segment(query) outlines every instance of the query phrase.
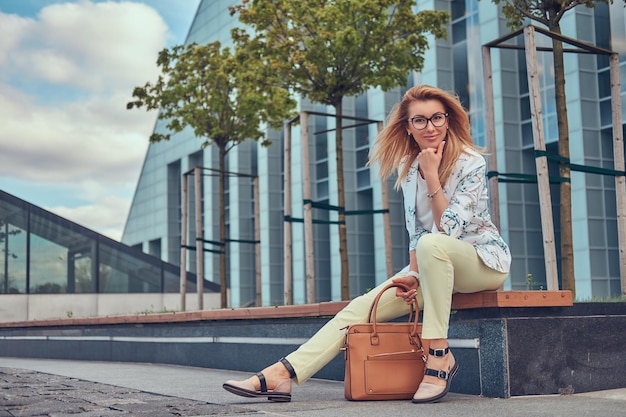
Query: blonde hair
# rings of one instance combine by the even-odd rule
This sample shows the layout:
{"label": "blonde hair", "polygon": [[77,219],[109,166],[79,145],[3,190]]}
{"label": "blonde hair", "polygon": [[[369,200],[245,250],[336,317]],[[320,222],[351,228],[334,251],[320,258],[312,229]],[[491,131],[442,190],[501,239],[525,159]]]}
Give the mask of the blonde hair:
{"label": "blonde hair", "polygon": [[445,185],[457,159],[468,148],[472,149],[479,153],[484,152],[474,144],[470,132],[469,118],[457,96],[435,87],[427,85],[419,85],[413,87],[406,92],[399,103],[395,105],[388,117],[386,125],[377,137],[370,152],[368,165],[379,164],[379,172],[383,179],[387,179],[401,166],[395,186],[397,190],[406,176],[411,165],[421,150],[417,142],[407,134],[407,126],[409,115],[408,108],[411,103],[416,101],[437,100],[444,106],[445,111],[448,115],[448,127],[446,141],[439,170],[440,184]]}

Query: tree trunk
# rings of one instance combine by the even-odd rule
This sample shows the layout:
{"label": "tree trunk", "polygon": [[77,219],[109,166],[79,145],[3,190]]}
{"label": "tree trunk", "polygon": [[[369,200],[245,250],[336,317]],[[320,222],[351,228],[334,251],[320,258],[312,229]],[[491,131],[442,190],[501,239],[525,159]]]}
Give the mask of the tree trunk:
{"label": "tree trunk", "polygon": [[347,242],[347,234],[345,210],[345,187],[343,161],[342,126],[342,100],[335,105],[336,133],[336,159],[337,181],[338,203],[339,209],[338,213],[339,249],[341,264],[341,300],[350,300],[349,279],[349,266]]}
{"label": "tree trunk", "polygon": [[226,142],[218,145],[219,151],[219,205],[220,241],[222,245],[220,253],[220,278],[221,300],[221,308],[228,308],[228,303],[227,292],[228,288],[227,284],[226,265],[226,250],[227,246],[225,206],[225,188],[226,174],[225,170]]}
{"label": "tree trunk", "polygon": [[[575,281],[572,224],[572,215],[570,169],[566,163],[561,162],[559,168],[559,175],[563,179],[560,183],[560,219],[561,241],[561,265],[562,289],[571,290],[575,299]],[[566,105],[564,55],[562,42],[554,38],[552,39],[555,81],[555,93],[559,139],[558,141],[559,157],[569,160],[570,155],[569,146],[569,133],[567,109]],[[561,34],[559,23],[550,26],[550,30],[555,33]]]}

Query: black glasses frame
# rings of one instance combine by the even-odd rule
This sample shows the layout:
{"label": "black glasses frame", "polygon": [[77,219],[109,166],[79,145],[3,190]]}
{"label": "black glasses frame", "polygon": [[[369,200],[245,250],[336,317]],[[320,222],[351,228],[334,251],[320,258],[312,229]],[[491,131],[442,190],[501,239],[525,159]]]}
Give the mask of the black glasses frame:
{"label": "black glasses frame", "polygon": [[[417,130],[422,130],[427,128],[429,122],[435,127],[440,127],[444,126],[446,122],[449,115],[446,111],[446,113],[444,113],[439,112],[434,114],[429,118],[422,116],[417,116],[407,119],[408,123],[409,121],[413,127]],[[416,125],[415,127],[414,120],[416,119],[425,119],[426,121],[425,125],[419,129]],[[444,117],[444,122],[439,125],[435,124],[434,120],[432,119],[436,117],[441,115],[445,116]]]}

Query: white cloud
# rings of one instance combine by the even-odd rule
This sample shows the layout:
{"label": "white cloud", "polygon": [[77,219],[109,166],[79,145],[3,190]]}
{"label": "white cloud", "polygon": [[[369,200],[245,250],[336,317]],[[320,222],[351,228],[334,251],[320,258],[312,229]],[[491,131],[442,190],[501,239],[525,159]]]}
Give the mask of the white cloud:
{"label": "white cloud", "polygon": [[6,67],[8,63],[8,53],[19,48],[19,42],[29,30],[29,28],[35,24],[33,20],[24,18],[14,15],[8,15],[0,12],[0,67]]}
{"label": "white cloud", "polygon": [[62,206],[45,208],[48,210],[60,216],[103,234],[115,240],[120,240],[127,213],[128,201],[124,199],[114,196],[103,195],[98,197],[90,204],[74,208],[70,208]]}
{"label": "white cloud", "polygon": [[47,182],[73,182],[77,179],[92,178],[114,184],[131,178],[136,180],[148,143],[148,139],[156,115],[138,111],[130,112],[123,107],[128,97],[122,93],[117,93],[111,97],[91,97],[85,100],[55,107],[45,107],[33,102],[32,98],[0,85],[0,111],[7,117],[0,129],[0,176],[18,176],[25,179]]}
{"label": "white cloud", "polygon": [[[155,79],[158,73],[156,59],[171,33],[162,17],[152,8],[145,4],[129,2],[101,2],[82,1],[48,5],[33,19],[0,13],[0,114],[4,115],[0,128],[0,177],[49,185],[52,193],[57,186],[75,193],[67,201],[80,199],[90,201],[81,207],[51,207],[52,211],[86,226],[119,239],[156,117],[156,112],[148,113],[142,110],[126,110],[126,103],[131,100],[133,88]],[[46,206],[43,198],[33,204]],[[91,200],[84,198],[89,193]]]}
{"label": "white cloud", "polygon": [[25,19],[21,22],[12,22],[11,28],[2,30],[6,36],[14,38],[13,42],[7,42],[4,53],[9,59],[4,62],[11,73],[34,78],[41,81],[81,88],[86,90],[103,92],[107,89],[135,85],[138,75],[149,78],[154,77],[156,73],[155,64],[157,53],[165,44],[167,33],[167,26],[161,17],[154,9],[139,3],[100,3],[82,2],[49,5],[42,10],[35,21]]}

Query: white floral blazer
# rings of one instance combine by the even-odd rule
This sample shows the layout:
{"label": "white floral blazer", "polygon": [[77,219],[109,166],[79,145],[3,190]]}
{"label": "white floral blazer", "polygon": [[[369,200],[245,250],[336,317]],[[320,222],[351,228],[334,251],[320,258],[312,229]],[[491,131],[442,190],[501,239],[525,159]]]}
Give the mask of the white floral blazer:
{"label": "white floral blazer", "polygon": [[[459,158],[446,184],[442,190],[449,202],[448,207],[443,212],[440,224],[445,234],[471,243],[486,266],[501,272],[509,272],[511,261],[511,255],[508,246],[504,241],[492,221],[488,209],[488,197],[486,180],[486,161],[481,155],[469,148]],[[409,236],[409,250],[415,250],[418,239],[426,233],[439,232],[434,226],[432,230],[426,230],[419,221],[416,212],[416,203],[418,163],[416,158],[412,163],[407,175],[401,185],[404,197],[404,203],[406,226]]]}

